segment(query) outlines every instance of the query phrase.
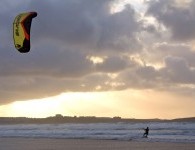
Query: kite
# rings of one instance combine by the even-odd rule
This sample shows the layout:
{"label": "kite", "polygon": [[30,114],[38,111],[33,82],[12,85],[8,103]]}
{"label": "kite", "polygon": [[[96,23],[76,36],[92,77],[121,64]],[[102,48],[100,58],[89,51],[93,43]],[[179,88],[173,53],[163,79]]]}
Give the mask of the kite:
{"label": "kite", "polygon": [[13,36],[15,48],[20,52],[22,53],[26,53],[30,51],[30,32],[32,19],[37,16],[37,13],[35,12],[28,12],[26,13],[22,13],[16,16],[13,24]]}

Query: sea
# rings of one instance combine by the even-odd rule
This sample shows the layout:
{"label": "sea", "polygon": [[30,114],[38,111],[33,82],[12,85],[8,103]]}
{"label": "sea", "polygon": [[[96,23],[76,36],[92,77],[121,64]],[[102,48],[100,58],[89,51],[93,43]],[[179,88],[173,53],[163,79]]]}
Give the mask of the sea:
{"label": "sea", "polygon": [[[108,140],[132,141],[164,142],[174,142],[191,143],[195,142],[195,122],[152,122],[126,123],[120,122],[118,123],[91,123],[77,124],[79,123],[74,124],[70,123],[62,124],[26,124],[4,125],[0,125],[0,137],[6,137],[10,138],[14,137],[33,138],[48,138],[71,139],[85,139]],[[149,133],[148,138],[143,138],[144,128],[149,127]]]}

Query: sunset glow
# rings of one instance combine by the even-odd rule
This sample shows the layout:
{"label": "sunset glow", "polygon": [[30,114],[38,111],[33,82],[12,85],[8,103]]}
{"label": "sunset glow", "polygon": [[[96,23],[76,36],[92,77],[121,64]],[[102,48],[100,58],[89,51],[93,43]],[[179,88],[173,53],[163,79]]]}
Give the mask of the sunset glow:
{"label": "sunset glow", "polygon": [[[54,97],[34,100],[22,101],[15,102],[1,107],[0,109],[2,114],[5,114],[5,116],[24,117],[33,117],[37,118],[42,117],[54,116],[57,114],[61,114],[65,116],[90,116],[107,117],[111,117],[120,116],[124,118],[156,118],[156,117],[172,119],[178,116],[193,116],[193,111],[187,111],[192,110],[195,105],[195,102],[191,99],[186,100],[184,105],[182,101],[182,97],[173,96],[168,93],[164,93],[164,97],[160,96],[161,94],[150,90],[142,91],[143,92],[132,90],[125,90],[127,91],[115,92],[104,92],[70,93],[65,93]],[[181,106],[186,112],[184,115],[180,110]],[[177,113],[173,114],[172,109],[176,109]],[[192,104],[189,108],[188,104]],[[174,104],[177,103],[177,105]]]}

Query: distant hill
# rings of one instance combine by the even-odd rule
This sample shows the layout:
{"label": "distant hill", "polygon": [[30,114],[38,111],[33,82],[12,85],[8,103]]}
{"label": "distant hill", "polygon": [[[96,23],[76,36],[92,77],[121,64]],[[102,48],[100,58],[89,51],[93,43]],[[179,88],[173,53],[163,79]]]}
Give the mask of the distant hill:
{"label": "distant hill", "polygon": [[174,119],[171,121],[182,122],[195,122],[195,117],[191,117],[189,118],[180,118]]}
{"label": "distant hill", "polygon": [[114,118],[106,117],[93,117],[95,116],[80,117],[74,116],[76,117],[64,116],[63,116],[59,114],[57,115],[52,117],[42,118],[35,118],[17,117],[0,117],[0,124],[41,124],[62,123],[113,123],[124,122],[128,123],[135,122],[195,122],[195,117],[187,118],[181,118],[169,120],[155,119],[127,119],[119,117],[112,117]]}

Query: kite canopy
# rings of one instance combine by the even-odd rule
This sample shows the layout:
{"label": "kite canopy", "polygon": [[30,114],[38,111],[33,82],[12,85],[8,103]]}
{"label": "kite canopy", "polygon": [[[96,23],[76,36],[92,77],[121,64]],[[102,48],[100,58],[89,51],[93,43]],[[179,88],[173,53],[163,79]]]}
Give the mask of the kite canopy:
{"label": "kite canopy", "polygon": [[15,48],[20,52],[22,53],[26,53],[30,51],[30,32],[32,19],[37,16],[37,13],[35,12],[29,12],[25,13],[22,13],[16,16],[16,17],[13,24],[13,36]]}

